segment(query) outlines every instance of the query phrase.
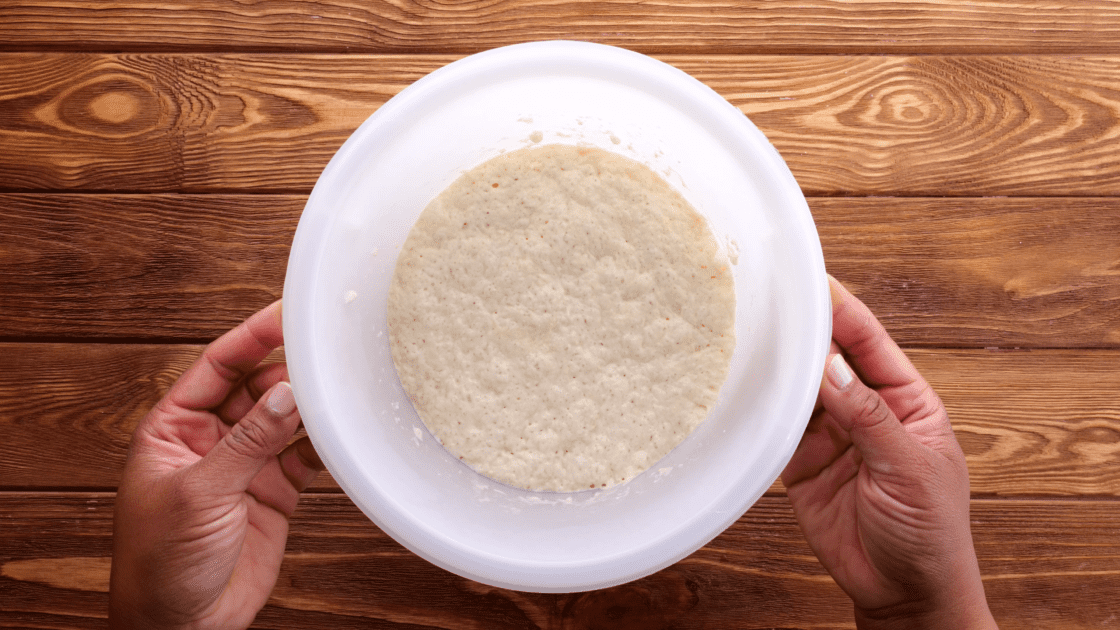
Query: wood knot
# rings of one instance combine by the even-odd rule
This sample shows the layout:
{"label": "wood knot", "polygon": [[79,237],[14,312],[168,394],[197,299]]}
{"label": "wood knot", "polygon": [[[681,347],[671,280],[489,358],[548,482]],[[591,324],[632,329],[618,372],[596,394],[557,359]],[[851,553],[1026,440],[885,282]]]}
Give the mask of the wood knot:
{"label": "wood knot", "polygon": [[148,133],[172,122],[174,106],[154,88],[130,76],[118,74],[107,74],[90,78],[63,92],[36,110],[35,115],[39,122],[56,128],[65,134],[106,138],[126,138]]}
{"label": "wood knot", "polygon": [[906,90],[890,91],[882,95],[880,102],[881,120],[885,123],[895,125],[904,125],[927,124],[938,119],[941,114],[941,105],[931,95],[919,90],[907,89]]}
{"label": "wood knot", "polygon": [[134,118],[139,110],[139,104],[137,98],[130,94],[122,92],[110,92],[93,98],[88,105],[88,111],[96,119],[113,124],[122,124]]}

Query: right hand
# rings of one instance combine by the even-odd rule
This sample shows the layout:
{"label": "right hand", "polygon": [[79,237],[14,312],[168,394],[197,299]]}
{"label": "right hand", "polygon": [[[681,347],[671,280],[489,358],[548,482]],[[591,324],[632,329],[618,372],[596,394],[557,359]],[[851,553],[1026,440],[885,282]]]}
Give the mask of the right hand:
{"label": "right hand", "polygon": [[831,277],[833,309],[833,344],[821,386],[818,408],[782,477],[801,528],[818,559],[854,602],[858,628],[951,629],[996,628],[986,602],[970,530],[968,474],[964,454],[954,435],[944,405],[867,307]]}

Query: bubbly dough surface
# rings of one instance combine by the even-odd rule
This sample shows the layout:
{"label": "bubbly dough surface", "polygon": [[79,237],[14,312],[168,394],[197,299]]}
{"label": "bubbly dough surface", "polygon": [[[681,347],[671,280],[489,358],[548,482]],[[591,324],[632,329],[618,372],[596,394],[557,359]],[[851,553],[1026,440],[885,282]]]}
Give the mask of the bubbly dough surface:
{"label": "bubbly dough surface", "polygon": [[447,449],[482,474],[509,485],[536,490],[571,491],[609,486],[630,480],[665,456],[703,421],[727,375],[734,344],[734,289],[731,271],[705,221],[676,191],[644,165],[596,148],[548,145],[511,152],[487,162],[460,177],[424,209],[402,248],[388,294],[388,321],[392,354],[401,381],[422,420]]}

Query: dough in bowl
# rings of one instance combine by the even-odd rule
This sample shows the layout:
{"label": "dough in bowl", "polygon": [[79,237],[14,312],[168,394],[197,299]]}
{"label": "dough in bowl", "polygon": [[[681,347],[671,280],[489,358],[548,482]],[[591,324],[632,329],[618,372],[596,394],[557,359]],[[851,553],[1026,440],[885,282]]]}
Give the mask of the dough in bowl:
{"label": "dough in bowl", "polygon": [[642,164],[601,149],[549,144],[501,155],[464,174],[428,205],[409,234],[397,262],[388,297],[388,323],[393,359],[402,384],[429,431],[451,452],[480,473],[505,484],[533,490],[574,491],[625,483],[653,465],[684,439],[704,420],[725,380],[734,346],[734,287],[730,267],[704,219],[670,185]]}

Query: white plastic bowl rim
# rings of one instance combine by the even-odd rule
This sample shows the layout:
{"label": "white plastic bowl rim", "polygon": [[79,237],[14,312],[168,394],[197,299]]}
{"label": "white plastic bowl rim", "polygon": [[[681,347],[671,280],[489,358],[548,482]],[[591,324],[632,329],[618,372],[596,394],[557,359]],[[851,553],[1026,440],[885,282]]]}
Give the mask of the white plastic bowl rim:
{"label": "white plastic bowl rim", "polygon": [[[528,591],[567,592],[609,587],[647,575],[686,557],[722,532],[762,496],[788,462],[808,422],[831,336],[831,312],[822,251],[808,206],[787,166],[767,140],[741,112],[697,79],[658,60],[618,48],[579,42],[541,42],[499,48],[462,59],[429,74],[393,97],[356,130],[325,168],[306,205],[291,250],[285,284],[283,318],[289,374],[307,431],[331,474],[356,505],[385,532],[418,555],[457,574],[490,585]],[[477,474],[442,448],[418,419],[395,375],[385,328],[385,298],[399,248],[423,207],[459,175],[495,155],[540,142],[596,146],[641,161],[660,173],[704,215],[734,265],[737,339],[730,374],[710,415],[691,436],[647,472],[618,487],[574,493],[531,492],[508,487]]]}

